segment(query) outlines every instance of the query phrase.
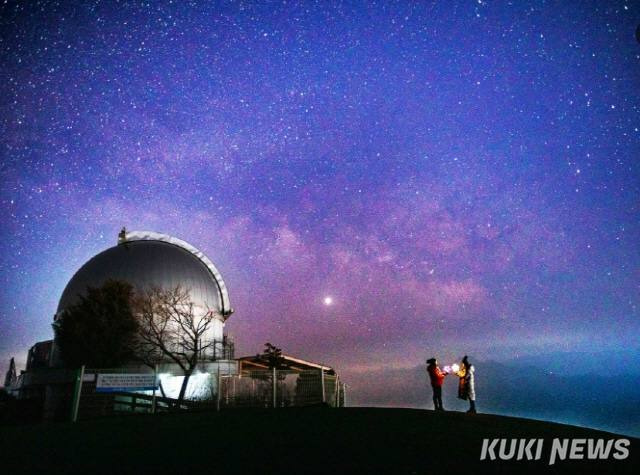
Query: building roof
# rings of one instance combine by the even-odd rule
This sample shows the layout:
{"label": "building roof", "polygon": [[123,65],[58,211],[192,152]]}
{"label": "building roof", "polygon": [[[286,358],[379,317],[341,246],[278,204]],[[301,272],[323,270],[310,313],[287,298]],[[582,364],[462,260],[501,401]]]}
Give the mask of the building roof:
{"label": "building roof", "polygon": [[[291,356],[282,354],[281,356],[283,360],[282,369],[288,369],[296,371],[300,371],[316,369],[321,369],[328,373],[335,373],[334,369],[328,366],[318,363],[316,363]],[[264,355],[255,355],[238,358],[239,364],[240,362],[239,370],[259,370],[268,369],[269,367],[268,363]]]}

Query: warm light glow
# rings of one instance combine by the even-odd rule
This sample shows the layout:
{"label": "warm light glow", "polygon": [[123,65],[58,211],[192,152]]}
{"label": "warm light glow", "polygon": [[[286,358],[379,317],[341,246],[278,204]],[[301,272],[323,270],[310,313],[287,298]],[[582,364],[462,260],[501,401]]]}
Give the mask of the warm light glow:
{"label": "warm light glow", "polygon": [[328,296],[326,296],[323,301],[326,306],[332,305],[333,301],[332,297]]}
{"label": "warm light glow", "polygon": [[460,368],[458,364],[453,364],[451,367],[452,371],[454,372],[458,372]]}
{"label": "warm light glow", "polygon": [[[198,399],[205,399],[211,396],[214,390],[212,386],[214,382],[212,375],[208,373],[200,372],[194,372],[191,376],[185,394],[185,399],[189,400]],[[184,379],[184,375],[175,375],[168,373],[160,373],[158,376],[166,396],[170,398],[177,399],[179,395],[182,383]]]}

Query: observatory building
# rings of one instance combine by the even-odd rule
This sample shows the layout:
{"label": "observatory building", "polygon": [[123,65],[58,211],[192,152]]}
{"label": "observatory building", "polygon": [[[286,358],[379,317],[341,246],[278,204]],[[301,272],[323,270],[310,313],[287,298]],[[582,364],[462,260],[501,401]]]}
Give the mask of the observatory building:
{"label": "observatory building", "polygon": [[[104,251],[92,258],[79,269],[68,283],[61,296],[55,317],[56,321],[65,311],[76,303],[89,287],[98,288],[109,279],[129,282],[137,292],[153,288],[167,291],[180,287],[188,291],[196,316],[211,312],[215,317],[204,339],[207,343],[214,342],[204,359],[215,360],[225,357],[229,359],[233,357],[233,345],[224,335],[225,322],[233,312],[230,303],[226,285],[214,264],[200,251],[183,240],[167,235],[153,232],[141,231],[128,232],[123,229],[118,236],[118,245]],[[59,359],[54,342],[53,362],[58,365]]]}
{"label": "observatory building", "polygon": [[[316,392],[324,403],[332,383],[334,388],[331,397],[337,405],[341,386],[334,370],[328,366],[307,361],[287,355],[278,355],[278,378],[270,373],[274,368],[272,356],[266,354],[234,359],[234,342],[224,331],[225,323],[233,313],[226,284],[217,268],[207,256],[189,243],[169,235],[146,231],[128,232],[123,228],[118,237],[118,244],[98,254],[85,263],[71,278],[61,295],[54,318],[54,325],[63,319],[66,311],[75,306],[90,288],[99,288],[109,280],[128,282],[138,294],[149,290],[170,291],[180,288],[188,293],[188,300],[195,318],[207,317],[210,323],[202,337],[197,369],[186,383],[185,400],[203,400],[215,393],[219,408],[221,393],[226,390],[225,402],[230,405],[240,400],[261,406],[273,394],[273,404],[289,405],[293,401],[316,401]],[[17,375],[13,361],[5,379],[5,388],[20,399],[39,400],[42,405],[42,416],[46,419],[64,419],[69,412],[75,386],[85,393],[97,393],[99,376],[106,371],[132,375],[153,372],[162,400],[171,401],[178,397],[184,378],[184,373],[176,363],[167,358],[158,360],[154,370],[138,361],[132,361],[119,368],[103,369],[97,368],[87,369],[88,373],[78,376],[78,369],[65,365],[56,338],[36,343],[29,351],[25,370]],[[98,406],[117,407],[126,397],[121,394],[112,397],[108,405],[102,400]],[[149,391],[131,390],[128,400],[133,400],[133,411],[137,413],[135,397],[149,395]],[[270,377],[275,387],[263,390],[264,384]],[[281,388],[282,395],[276,400],[276,385]],[[153,394],[154,408],[156,403],[156,390]],[[285,380],[294,382],[286,388]],[[249,375],[261,371],[266,374]],[[302,379],[291,377],[302,374]],[[243,387],[245,392],[236,394]],[[315,380],[318,373],[321,379]]]}

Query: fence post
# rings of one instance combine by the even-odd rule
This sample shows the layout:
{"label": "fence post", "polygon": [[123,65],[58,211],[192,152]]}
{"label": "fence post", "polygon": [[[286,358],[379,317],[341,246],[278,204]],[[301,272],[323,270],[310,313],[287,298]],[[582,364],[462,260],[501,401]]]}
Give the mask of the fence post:
{"label": "fence post", "polygon": [[154,384],[152,396],[151,413],[155,415],[156,409],[156,387],[158,383],[158,367],[157,363],[154,367]]}
{"label": "fence post", "polygon": [[277,385],[276,374],[276,370],[275,366],[272,370],[272,404],[273,408],[277,408]]}
{"label": "fence post", "polygon": [[322,368],[320,370],[321,380],[322,400],[323,405],[326,401],[325,381],[324,376],[324,372]]}
{"label": "fence post", "polygon": [[71,422],[76,423],[79,408],[79,404],[84,376],[85,366],[83,364],[76,374],[76,378],[74,391],[74,395],[72,405],[72,409]]}
{"label": "fence post", "polygon": [[220,365],[218,361],[217,372],[217,391],[216,406],[216,410],[220,412],[221,398],[222,380],[220,370]]}
{"label": "fence post", "polygon": [[347,405],[347,390],[346,392],[347,385],[343,383],[342,385],[343,399],[343,403],[342,407],[346,407]]}

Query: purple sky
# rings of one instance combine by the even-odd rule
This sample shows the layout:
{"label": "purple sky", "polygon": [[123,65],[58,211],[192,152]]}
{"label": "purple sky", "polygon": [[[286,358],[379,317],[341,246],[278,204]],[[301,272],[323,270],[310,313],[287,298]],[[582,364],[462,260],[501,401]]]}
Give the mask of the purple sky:
{"label": "purple sky", "polygon": [[255,354],[267,340],[295,355],[332,364],[348,378],[364,372],[417,366],[433,354],[449,360],[467,353],[483,359],[503,359],[555,351],[606,351],[639,346],[640,214],[640,46],[634,38],[640,7],[632,2],[486,2],[289,2],[283,3],[215,2],[10,2],[1,6],[0,132],[2,136],[0,276],[0,370],[13,354],[22,362],[31,343],[52,337],[50,324],[64,286],[76,270],[94,254],[115,244],[119,229],[163,231],[196,245],[214,261],[227,283],[235,312],[226,329],[236,337],[239,354]]}

